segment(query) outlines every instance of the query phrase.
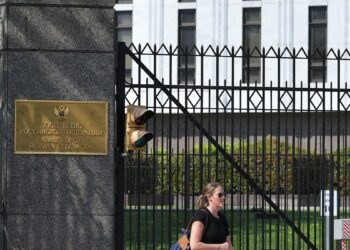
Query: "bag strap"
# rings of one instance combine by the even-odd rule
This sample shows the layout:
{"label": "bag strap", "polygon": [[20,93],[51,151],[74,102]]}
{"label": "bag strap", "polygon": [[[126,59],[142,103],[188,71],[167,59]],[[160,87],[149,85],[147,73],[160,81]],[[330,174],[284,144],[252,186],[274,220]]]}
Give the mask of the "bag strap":
{"label": "bag strap", "polygon": [[[208,214],[206,210],[202,208],[203,209],[199,209],[204,212],[206,216],[205,223],[203,231],[203,233],[205,232],[208,222],[209,218],[208,220]],[[192,225],[194,217],[194,215],[193,215],[187,227],[186,226],[186,230],[187,232]]]}

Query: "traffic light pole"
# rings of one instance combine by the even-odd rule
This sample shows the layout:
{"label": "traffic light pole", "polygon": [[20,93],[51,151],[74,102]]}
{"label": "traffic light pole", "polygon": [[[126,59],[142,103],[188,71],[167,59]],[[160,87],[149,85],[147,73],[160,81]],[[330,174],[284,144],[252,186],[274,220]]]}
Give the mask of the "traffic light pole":
{"label": "traffic light pole", "polygon": [[114,227],[115,227],[114,234],[115,239],[116,249],[124,249],[124,185],[125,166],[124,157],[125,147],[124,143],[125,133],[125,57],[127,48],[124,42],[118,42],[116,50],[116,84],[117,88],[116,99],[116,119],[115,134],[116,142],[115,159],[114,182],[114,196],[115,200]]}

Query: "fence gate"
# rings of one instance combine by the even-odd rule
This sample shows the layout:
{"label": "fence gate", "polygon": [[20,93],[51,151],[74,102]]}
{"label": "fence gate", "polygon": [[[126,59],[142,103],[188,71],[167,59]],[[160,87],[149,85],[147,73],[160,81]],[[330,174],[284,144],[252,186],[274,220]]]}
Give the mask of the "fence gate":
{"label": "fence gate", "polygon": [[[348,144],[350,95],[346,83],[350,56],[348,51],[308,52],[302,49],[260,49],[196,47],[188,48],[157,46],[127,46],[123,43],[118,43],[117,63],[116,126],[117,145],[116,149],[117,249],[167,249],[174,243],[196,209],[196,200],[203,186],[209,181],[220,181],[224,187],[226,194],[224,212],[229,222],[231,239],[236,249],[326,249],[326,218],[320,215],[327,212],[320,196],[321,190],[330,190],[329,211],[331,232],[333,232],[333,218],[349,218],[349,148]],[[125,154],[125,117],[126,105],[143,105],[154,111],[156,115],[148,124],[148,130],[154,134],[154,138],[143,151],[136,151],[132,154]],[[333,207],[335,198],[338,202],[337,207]],[[335,249],[335,245],[331,244],[330,249]]]}

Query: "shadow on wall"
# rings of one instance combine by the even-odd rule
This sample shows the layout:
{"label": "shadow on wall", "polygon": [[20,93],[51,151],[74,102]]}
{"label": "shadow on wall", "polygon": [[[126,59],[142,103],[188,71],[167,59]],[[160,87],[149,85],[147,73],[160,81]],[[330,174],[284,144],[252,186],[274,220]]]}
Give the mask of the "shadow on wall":
{"label": "shadow on wall", "polygon": [[110,248],[113,244],[112,239],[111,209],[113,204],[112,195],[112,185],[107,185],[103,183],[112,183],[108,176],[113,171],[103,171],[108,168],[108,160],[102,161],[96,157],[57,157],[15,156],[14,165],[18,166],[9,171],[8,183],[8,209],[9,213],[8,220],[9,245],[18,248],[25,246],[32,246],[36,248],[45,249],[60,246],[61,249],[78,249],[82,247],[87,249],[91,247],[96,248],[100,245]]}
{"label": "shadow on wall", "polygon": [[10,48],[44,49],[75,50],[86,50],[113,51],[113,10],[105,9],[72,8],[46,7],[26,7],[10,7],[8,13],[9,22],[8,27],[9,32],[8,37],[8,44]]}
{"label": "shadow on wall", "polygon": [[[114,211],[113,188],[113,171],[114,167],[113,142],[113,122],[109,120],[109,156],[61,156],[39,155],[13,155],[13,132],[9,133],[8,168],[6,175],[8,248],[63,249],[113,249],[113,215]],[[35,7],[11,6],[8,11],[9,18],[8,39],[10,48],[69,50],[69,52],[59,51],[11,51],[8,57],[9,105],[9,116],[14,118],[14,103],[16,99],[95,100],[109,101],[109,117],[113,117],[114,97],[114,65],[113,44],[113,10],[86,9],[80,8]],[[7,123],[11,131],[14,127],[13,118]],[[83,53],[75,50],[87,50]]]}

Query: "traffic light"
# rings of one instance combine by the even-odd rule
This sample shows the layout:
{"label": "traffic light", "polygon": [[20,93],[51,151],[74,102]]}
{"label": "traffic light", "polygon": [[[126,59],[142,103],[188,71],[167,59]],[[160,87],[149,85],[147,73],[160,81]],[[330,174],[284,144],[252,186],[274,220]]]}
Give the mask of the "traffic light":
{"label": "traffic light", "polygon": [[146,122],[154,116],[154,112],[145,108],[147,107],[141,106],[137,106],[131,105],[127,106],[126,129],[126,150],[129,151],[138,150],[142,150],[146,143],[152,139],[153,139],[153,134],[147,131],[146,130]]}

